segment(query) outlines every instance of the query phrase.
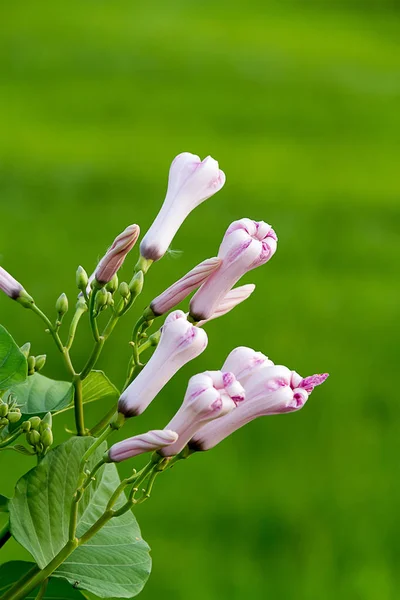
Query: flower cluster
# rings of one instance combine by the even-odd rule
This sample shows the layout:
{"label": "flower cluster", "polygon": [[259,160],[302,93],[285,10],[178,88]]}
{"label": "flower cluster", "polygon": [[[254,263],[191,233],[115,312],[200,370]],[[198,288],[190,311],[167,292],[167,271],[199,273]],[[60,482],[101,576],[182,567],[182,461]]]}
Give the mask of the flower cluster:
{"label": "flower cluster", "polygon": [[[225,314],[249,297],[256,287],[252,284],[233,287],[245,273],[268,262],[276,252],[278,238],[273,228],[265,222],[243,218],[232,223],[227,229],[216,256],[203,261],[153,299],[143,316],[146,323],[172,310],[161,329],[154,354],[121,395],[118,405],[118,411],[127,418],[141,414],[179,369],[203,352],[207,345],[207,334],[200,327],[209,321]],[[158,450],[161,455],[169,457],[180,454],[186,447],[192,450],[207,450],[256,417],[296,411],[304,405],[314,387],[326,380],[327,374],[304,378],[284,366],[276,366],[261,353],[245,347],[239,347],[232,351],[219,371],[211,371],[199,374],[191,378],[181,407],[162,432],[152,431],[120,442],[110,449],[108,459],[118,461],[145,451]],[[196,156],[183,152],[171,164],[167,194],[162,208],[140,245],[141,256],[148,261],[158,260],[165,254],[182,222],[195,207],[221,189],[225,181],[225,176],[214,159],[209,157],[202,161]],[[193,292],[188,313],[173,309]]]}

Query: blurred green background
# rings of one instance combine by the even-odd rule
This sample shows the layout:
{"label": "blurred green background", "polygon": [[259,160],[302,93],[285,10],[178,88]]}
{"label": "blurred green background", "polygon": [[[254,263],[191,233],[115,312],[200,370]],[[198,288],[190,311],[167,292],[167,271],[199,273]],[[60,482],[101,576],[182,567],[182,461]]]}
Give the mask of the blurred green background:
{"label": "blurred green background", "polygon": [[[175,238],[173,247],[183,253],[166,257],[151,269],[139,308],[196,263],[214,254],[230,221],[246,216],[270,222],[279,234],[279,250],[270,264],[247,275],[242,282],[256,282],[257,292],[237,310],[208,326],[209,347],[201,357],[184,368],[138,421],[127,423],[124,435],[164,426],[181,402],[187,380],[194,372],[219,368],[228,352],[237,345],[249,345],[304,375],[326,371],[332,374],[300,413],[255,421],[212,451],[182,464],[158,482],[153,498],[137,512],[144,536],[152,548],[154,568],[142,600],[292,599],[297,600],[392,600],[399,597],[400,527],[398,516],[400,493],[398,461],[400,421],[396,378],[399,332],[399,260],[400,13],[397,1],[208,1],[197,3],[180,0],[146,2],[91,0],[64,3],[16,1],[2,5],[0,23],[0,263],[18,278],[46,312],[52,313],[56,297],[65,290],[73,305],[75,268],[81,263],[89,272],[115,236],[129,223],[138,222],[144,233],[162,204],[170,161],[182,150],[216,157],[227,176],[226,188],[193,212]],[[64,370],[39,321],[4,296],[0,297],[0,320],[21,344],[32,340],[34,354],[52,353],[45,374],[63,379]],[[135,316],[132,312],[119,326],[100,364],[118,386],[122,384],[129,355],[128,341]],[[29,458],[1,455],[1,492],[11,494],[16,479],[31,466]],[[92,345],[85,325],[74,351],[74,359],[81,365]],[[0,551],[0,560],[30,557],[12,541]],[[90,409],[87,423],[94,423],[107,406]],[[122,271],[129,278],[138,249]],[[59,417],[58,440],[62,440],[64,423],[70,420]]]}

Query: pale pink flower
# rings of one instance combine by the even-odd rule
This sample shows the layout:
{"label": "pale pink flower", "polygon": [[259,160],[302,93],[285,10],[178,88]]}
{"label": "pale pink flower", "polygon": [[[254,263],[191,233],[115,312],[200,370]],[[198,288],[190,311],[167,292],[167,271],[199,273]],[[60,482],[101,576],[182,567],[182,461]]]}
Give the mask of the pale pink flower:
{"label": "pale pink flower", "polygon": [[4,269],[0,265],[0,289],[12,299],[18,299],[21,293],[24,289],[22,285],[17,281]]}
{"label": "pale pink flower", "polygon": [[238,347],[231,351],[231,352],[226,359],[222,367],[222,371],[231,371],[243,386],[246,386],[250,378],[261,369],[274,366],[274,363],[270,360],[263,353],[256,351],[251,348],[242,346],[244,347]]}
{"label": "pale pink flower", "polygon": [[160,454],[167,456],[175,455],[183,449],[198,429],[205,424],[225,416],[233,410],[245,397],[243,389],[232,373],[217,371],[208,371],[191,378],[181,407],[167,426],[177,432],[179,437],[177,442],[160,450]]}
{"label": "pale pink flower", "polygon": [[[94,274],[96,281],[103,285],[110,282],[122,265],[127,255],[136,243],[140,233],[140,229],[138,225],[134,224],[127,227],[122,233],[118,235],[112,245],[98,264]],[[89,279],[92,280],[93,276]]]}
{"label": "pale pink flower", "polygon": [[219,267],[221,260],[215,257],[205,260],[190,271],[183,277],[173,284],[151,302],[150,307],[155,315],[161,315],[167,312],[177,305],[193,291],[196,289]]}
{"label": "pale pink flower", "polygon": [[196,321],[207,320],[216,312],[220,304],[237,281],[247,272],[267,262],[275,253],[277,246],[277,237],[271,226],[262,221],[258,222],[245,218],[231,224],[226,233],[219,248],[218,257],[222,259],[222,263],[218,270],[211,275],[196,293],[190,302],[190,313]]}
{"label": "pale pink flower", "polygon": [[119,462],[147,452],[155,451],[167,446],[175,443],[178,439],[178,435],[176,432],[169,430],[152,430],[148,432],[126,439],[113,445],[108,452],[108,457],[111,462]]}
{"label": "pale pink flower", "polygon": [[236,287],[229,291],[220,303],[214,313],[206,320],[202,320],[197,323],[198,326],[202,326],[206,323],[212,320],[222,316],[229,312],[238,305],[247,299],[254,291],[256,286],[253,284],[247,284],[245,285]]}
{"label": "pale pink flower", "polygon": [[186,315],[181,311],[177,310],[168,315],[162,328],[160,341],[154,353],[144,368],[123,393],[120,398],[117,409],[127,417],[141,414],[147,407],[159,392],[181,367],[201,354],[207,346],[208,339],[204,330],[197,328],[187,321]]}
{"label": "pale pink flower", "polygon": [[[309,389],[311,384],[306,383],[312,378],[303,379],[297,373],[284,366],[271,366],[256,369],[251,377],[245,378],[244,386],[246,395],[246,402],[240,405],[233,413],[223,417],[220,421],[206,424],[194,435],[190,443],[192,448],[200,450],[210,449],[235,431],[254,419],[264,415],[274,415],[297,411],[303,407],[309,396],[309,392],[302,386],[302,382],[306,382],[305,386]],[[327,378],[327,373],[323,376],[313,376],[313,385],[317,385]]]}
{"label": "pale pink flower", "polygon": [[225,175],[219,168],[218,162],[209,156],[202,161],[198,156],[185,152],[178,155],[171,164],[169,175],[167,194],[161,209],[153,223],[143,239],[140,246],[141,255],[145,258],[155,261],[160,259],[166,252],[180,226],[191,211],[222,188],[225,182]]}

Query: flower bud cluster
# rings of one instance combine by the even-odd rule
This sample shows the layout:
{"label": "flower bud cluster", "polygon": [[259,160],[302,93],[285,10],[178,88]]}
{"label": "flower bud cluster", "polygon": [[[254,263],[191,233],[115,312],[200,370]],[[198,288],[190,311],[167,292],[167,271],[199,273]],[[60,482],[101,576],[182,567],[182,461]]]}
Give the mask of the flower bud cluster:
{"label": "flower bud cluster", "polygon": [[21,413],[20,409],[17,405],[17,402],[14,396],[11,393],[6,400],[0,399],[0,431],[5,427],[11,424],[17,423],[21,418]]}
{"label": "flower bud cluster", "polygon": [[26,441],[38,455],[44,455],[53,443],[52,422],[52,417],[50,411],[42,419],[38,416],[34,416],[25,421],[21,426],[26,435]]}

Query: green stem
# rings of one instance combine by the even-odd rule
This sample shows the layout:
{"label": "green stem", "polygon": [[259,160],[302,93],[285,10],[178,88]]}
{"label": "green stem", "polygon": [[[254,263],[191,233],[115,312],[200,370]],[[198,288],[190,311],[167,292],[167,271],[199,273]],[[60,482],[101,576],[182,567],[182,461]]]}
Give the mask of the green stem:
{"label": "green stem", "polygon": [[86,364],[80,374],[81,380],[84,380],[89,374],[94,367],[102,351],[106,338],[103,336],[99,336],[98,340],[97,340],[93,350]]}
{"label": "green stem", "polygon": [[42,600],[42,599],[44,596],[47,588],[48,582],[49,581],[48,578],[44,580],[41,585],[38,593],[36,597],[36,600]]}
{"label": "green stem", "polygon": [[91,429],[89,433],[91,436],[95,436],[105,428],[109,423],[112,418],[116,412],[118,408],[118,403],[114,404],[111,408],[103,418]]}
{"label": "green stem", "polygon": [[52,336],[55,342],[57,347],[61,353],[63,357],[66,367],[68,371],[71,376],[75,376],[75,371],[71,361],[68,348],[63,346],[63,344],[58,334],[56,329],[48,318],[36,305],[37,304],[32,304],[30,307],[32,311],[36,314],[43,320],[46,325],[49,332]]}
{"label": "green stem", "polygon": [[75,392],[74,395],[74,405],[75,421],[78,435],[83,437],[86,433],[84,422],[83,396],[82,389],[82,378],[77,374],[74,378],[73,383]]}
{"label": "green stem", "polygon": [[0,530],[0,548],[2,548],[6,542],[10,539],[11,535],[10,530],[10,525],[9,521],[7,521]]}
{"label": "green stem", "polygon": [[66,346],[65,346],[68,351],[70,350],[74,341],[77,328],[80,320],[83,315],[87,310],[87,305],[83,302],[78,302],[75,312],[70,325],[69,334]]}
{"label": "green stem", "polygon": [[98,342],[99,337],[99,333],[95,313],[95,301],[97,293],[100,290],[96,287],[93,287],[90,298],[89,307],[89,319],[91,328],[95,341]]}

